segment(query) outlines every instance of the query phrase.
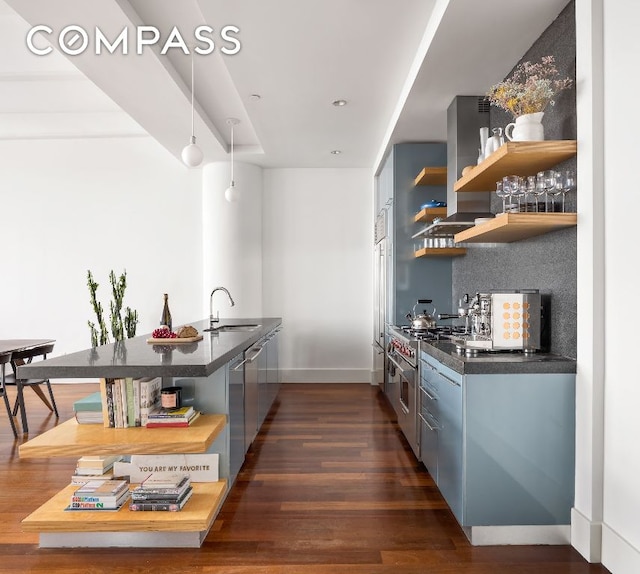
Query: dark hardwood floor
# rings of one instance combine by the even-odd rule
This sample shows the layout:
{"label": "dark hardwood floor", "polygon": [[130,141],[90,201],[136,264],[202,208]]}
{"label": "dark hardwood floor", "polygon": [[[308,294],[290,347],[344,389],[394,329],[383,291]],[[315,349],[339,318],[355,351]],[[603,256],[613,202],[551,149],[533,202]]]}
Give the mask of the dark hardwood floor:
{"label": "dark hardwood floor", "polygon": [[[22,438],[15,442],[3,408],[0,417],[0,479],[4,487],[0,493],[0,572],[129,573],[143,572],[257,574],[415,574],[607,574],[601,565],[590,565],[570,546],[531,546],[471,547],[428,474],[411,453],[391,415],[384,398],[370,385],[284,385],[282,389],[209,535],[200,549],[38,549],[37,535],[21,533],[20,520],[68,483],[77,459],[19,460],[17,450]],[[62,421],[72,416],[72,401],[97,389],[97,384],[59,385],[54,387]],[[55,419],[32,393],[27,394],[31,438],[57,424]]]}

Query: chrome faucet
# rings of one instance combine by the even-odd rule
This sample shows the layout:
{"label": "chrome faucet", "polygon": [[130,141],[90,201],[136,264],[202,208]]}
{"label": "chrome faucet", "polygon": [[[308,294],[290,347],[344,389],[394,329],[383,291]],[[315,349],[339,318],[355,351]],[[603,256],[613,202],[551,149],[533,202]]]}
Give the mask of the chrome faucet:
{"label": "chrome faucet", "polygon": [[214,323],[219,323],[219,311],[216,312],[216,316],[214,318],[213,311],[213,295],[218,291],[222,291],[226,293],[228,297],[230,302],[230,306],[234,306],[235,304],[232,297],[228,290],[224,287],[219,286],[213,289],[210,296],[210,327],[213,327]]}

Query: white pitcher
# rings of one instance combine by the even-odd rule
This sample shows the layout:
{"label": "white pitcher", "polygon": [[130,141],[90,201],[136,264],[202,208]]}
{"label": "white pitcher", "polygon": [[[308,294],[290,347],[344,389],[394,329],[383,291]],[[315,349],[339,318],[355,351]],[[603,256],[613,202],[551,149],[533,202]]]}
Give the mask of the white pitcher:
{"label": "white pitcher", "polygon": [[544,141],[544,128],[541,122],[544,112],[535,112],[537,113],[525,114],[516,118],[514,123],[508,124],[505,129],[505,134],[508,140],[513,141]]}

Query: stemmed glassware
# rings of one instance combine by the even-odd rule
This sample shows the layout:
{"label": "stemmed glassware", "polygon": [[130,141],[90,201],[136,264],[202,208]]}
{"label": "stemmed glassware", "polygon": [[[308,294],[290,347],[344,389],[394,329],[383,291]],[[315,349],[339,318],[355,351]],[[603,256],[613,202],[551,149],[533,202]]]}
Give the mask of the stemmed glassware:
{"label": "stemmed glassware", "polygon": [[560,182],[559,183],[560,191],[562,195],[562,212],[565,213],[565,197],[567,193],[574,190],[576,186],[575,173],[571,170],[566,170],[559,175]]}
{"label": "stemmed glassware", "polygon": [[[502,213],[527,211],[534,208],[528,202],[527,197],[533,196],[535,201],[535,212],[556,212],[556,197],[562,194],[562,213],[566,208],[566,194],[576,189],[575,173],[572,169],[559,172],[553,170],[539,171],[537,175],[531,175],[524,177],[513,175],[506,176],[496,183],[496,194],[502,201]],[[538,198],[544,194],[544,209]],[[525,206],[522,206],[522,198],[524,198]],[[548,200],[551,195],[551,201]]]}
{"label": "stemmed glassware", "polygon": [[550,191],[556,187],[556,172],[553,170],[547,170],[538,172],[537,176],[538,180],[542,182],[542,186],[544,191],[545,199],[545,211],[549,211],[548,206],[548,196]]}
{"label": "stemmed glassware", "polygon": [[517,201],[517,206],[512,204],[510,207],[509,211],[521,211],[521,198],[524,196],[525,190],[523,186],[523,180],[521,176],[514,175],[504,176],[502,182],[503,188],[507,194]]}
{"label": "stemmed glassware", "polygon": [[496,194],[501,200],[502,198],[502,213],[506,213],[506,199],[509,195],[507,191],[504,189],[503,185],[503,181],[499,181],[497,182],[496,183]]}

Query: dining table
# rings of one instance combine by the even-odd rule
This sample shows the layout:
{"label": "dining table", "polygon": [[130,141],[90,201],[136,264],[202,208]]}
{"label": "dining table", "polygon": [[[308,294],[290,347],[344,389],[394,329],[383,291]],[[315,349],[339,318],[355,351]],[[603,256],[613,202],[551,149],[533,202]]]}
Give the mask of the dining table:
{"label": "dining table", "polygon": [[[32,349],[55,342],[54,339],[17,339],[0,339],[0,355],[8,353],[16,353]],[[48,408],[52,411],[54,410],[48,398],[37,385],[31,387]],[[24,416],[24,405],[19,403],[18,407],[20,410],[22,415]],[[17,366],[17,362],[12,359],[11,363],[14,368]],[[22,359],[19,364],[23,364]],[[14,375],[18,375],[14,371]]]}

